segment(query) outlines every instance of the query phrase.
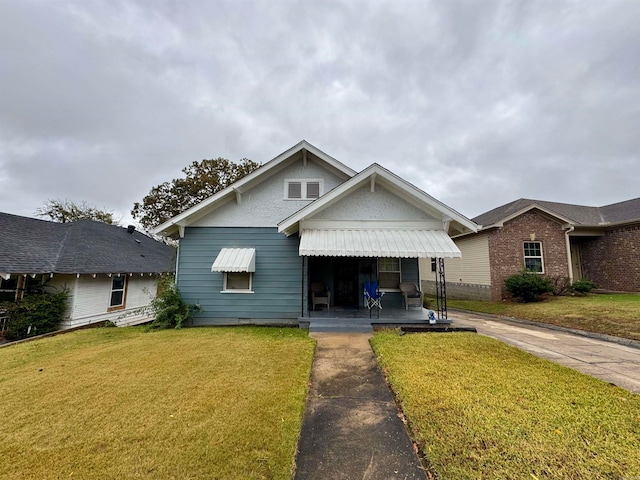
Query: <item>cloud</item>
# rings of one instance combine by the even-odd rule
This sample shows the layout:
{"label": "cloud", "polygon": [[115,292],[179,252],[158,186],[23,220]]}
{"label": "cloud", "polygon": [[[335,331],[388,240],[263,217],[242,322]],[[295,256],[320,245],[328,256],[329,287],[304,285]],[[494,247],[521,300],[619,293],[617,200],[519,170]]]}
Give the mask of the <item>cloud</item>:
{"label": "cloud", "polygon": [[598,205],[638,197],[640,141],[636,133],[640,115],[640,61],[638,57],[640,3],[624,1],[484,2],[458,1],[392,2],[136,1],[69,1],[4,0],[0,10],[0,74],[0,210],[29,216],[48,198],[69,198],[116,210],[123,216],[156,184],[175,178],[190,161],[221,156],[236,160],[246,156],[263,163],[304,138],[356,170],[378,162],[469,217],[520,197]]}

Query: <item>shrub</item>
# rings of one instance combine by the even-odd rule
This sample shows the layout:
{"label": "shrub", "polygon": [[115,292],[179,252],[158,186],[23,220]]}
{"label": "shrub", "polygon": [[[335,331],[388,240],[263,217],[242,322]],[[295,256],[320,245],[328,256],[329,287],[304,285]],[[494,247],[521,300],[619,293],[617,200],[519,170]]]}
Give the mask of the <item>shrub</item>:
{"label": "shrub", "polygon": [[43,287],[28,294],[17,303],[4,303],[9,320],[5,336],[6,340],[17,340],[55,331],[64,317],[68,296],[68,290],[64,289],[55,291],[47,290]]}
{"label": "shrub", "polygon": [[506,278],[504,283],[508,292],[513,296],[520,299],[524,302],[533,302],[539,300],[540,295],[553,291],[552,281],[547,277],[534,273],[524,271]]}
{"label": "shrub", "polygon": [[551,282],[552,286],[552,292],[554,296],[559,296],[566,295],[571,289],[571,285],[569,277],[565,276],[547,276]]}
{"label": "shrub", "polygon": [[586,279],[582,279],[575,282],[571,285],[571,289],[575,292],[582,294],[590,293],[596,286],[594,283]]}
{"label": "shrub", "polygon": [[200,306],[188,304],[183,300],[172,276],[161,277],[158,281],[157,294],[152,300],[149,307],[154,318],[151,324],[147,327],[147,331],[153,330],[173,328],[180,329],[190,319],[194,311],[199,310]]}

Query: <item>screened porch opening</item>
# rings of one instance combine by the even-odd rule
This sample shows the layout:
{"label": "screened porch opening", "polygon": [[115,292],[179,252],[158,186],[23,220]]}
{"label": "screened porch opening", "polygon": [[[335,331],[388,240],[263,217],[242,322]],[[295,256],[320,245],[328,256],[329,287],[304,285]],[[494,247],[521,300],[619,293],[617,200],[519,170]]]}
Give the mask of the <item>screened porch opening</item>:
{"label": "screened porch opening", "polygon": [[[324,316],[353,318],[370,316],[364,300],[364,282],[378,281],[380,291],[384,292],[381,314],[383,318],[413,319],[426,319],[429,311],[423,308],[406,308],[404,295],[399,283],[413,283],[421,290],[418,258],[376,257],[343,257],[305,256],[307,265],[307,284],[306,316]],[[439,320],[447,320],[446,301],[446,291],[444,283],[444,259],[436,259],[438,286],[436,303],[430,307],[437,313]],[[330,306],[313,304],[310,289],[311,285],[324,285],[330,293]]]}

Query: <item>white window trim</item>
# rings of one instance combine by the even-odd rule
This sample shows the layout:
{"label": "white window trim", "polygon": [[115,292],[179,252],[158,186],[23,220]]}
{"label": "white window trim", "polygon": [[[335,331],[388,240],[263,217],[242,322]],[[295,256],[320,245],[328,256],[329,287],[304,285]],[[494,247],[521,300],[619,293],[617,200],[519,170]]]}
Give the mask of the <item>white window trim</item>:
{"label": "white window trim", "polygon": [[[315,200],[318,198],[309,198],[307,194],[308,194],[307,183],[319,183],[319,199],[324,193],[324,179],[320,178],[301,179],[299,178],[286,178],[284,184],[284,200],[293,201],[304,201]],[[301,183],[301,194],[301,198],[289,198],[288,194],[289,190],[289,183]]]}
{"label": "white window trim", "polygon": [[[127,275],[116,275],[111,278],[111,285],[109,299],[109,304],[108,308],[113,310],[122,309],[126,308],[126,297],[128,280]],[[119,292],[122,291],[122,302],[119,304],[114,304],[116,305],[111,304],[111,300],[114,292]],[[117,278],[121,278],[124,280],[122,289],[114,289],[114,282]]]}
{"label": "white window trim", "polygon": [[[531,272],[529,273],[544,274],[545,272],[545,265],[543,251],[543,247],[542,242],[537,240],[532,241],[528,240],[523,242],[522,246],[523,250],[523,268],[528,271],[527,269],[526,262],[527,259],[540,259],[541,263],[542,270],[539,272]],[[540,248],[540,256],[527,256],[525,253],[525,243],[535,243],[539,244]]]}
{"label": "white window trim", "polygon": [[[252,288],[253,278],[253,272],[223,272],[223,290],[219,293],[229,294],[227,293],[238,294],[236,293],[243,294],[251,294],[255,293]],[[249,273],[249,289],[227,289],[227,273]]]}
{"label": "white window trim", "polygon": [[[398,270],[388,271],[384,271],[388,273],[393,273],[398,272],[399,274],[399,283],[403,282],[402,281],[402,259],[398,257],[379,257],[382,258],[396,258],[398,261]],[[378,289],[382,292],[400,292],[402,291],[398,288],[385,288],[381,287]],[[380,272],[379,266],[378,267],[378,276]]]}

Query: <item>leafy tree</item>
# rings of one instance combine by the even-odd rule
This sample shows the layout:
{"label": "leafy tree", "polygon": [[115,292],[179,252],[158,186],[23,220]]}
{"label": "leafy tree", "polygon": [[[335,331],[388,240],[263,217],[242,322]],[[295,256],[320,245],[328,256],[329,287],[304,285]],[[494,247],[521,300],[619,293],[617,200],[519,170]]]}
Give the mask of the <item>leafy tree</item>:
{"label": "leafy tree", "polygon": [[114,217],[113,211],[101,210],[84,202],[77,203],[67,199],[50,199],[44,202],[44,205],[36,210],[35,214],[42,218],[48,218],[54,222],[65,223],[76,221],[82,219],[89,219],[108,224],[117,225],[118,221]]}
{"label": "leafy tree", "polygon": [[206,159],[199,162],[194,161],[182,170],[186,177],[174,179],[170,182],[165,182],[152,188],[148,195],[144,197],[142,203],[136,202],[131,213],[134,218],[138,219],[141,225],[148,229],[158,225],[188,209],[245,176],[261,165],[246,158],[241,159],[239,163],[235,163],[220,157],[215,159]]}

